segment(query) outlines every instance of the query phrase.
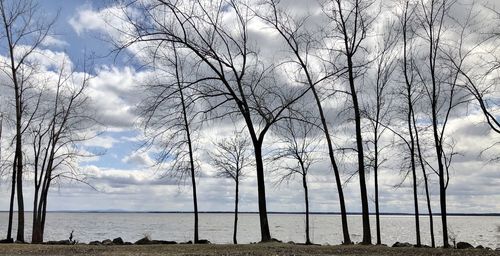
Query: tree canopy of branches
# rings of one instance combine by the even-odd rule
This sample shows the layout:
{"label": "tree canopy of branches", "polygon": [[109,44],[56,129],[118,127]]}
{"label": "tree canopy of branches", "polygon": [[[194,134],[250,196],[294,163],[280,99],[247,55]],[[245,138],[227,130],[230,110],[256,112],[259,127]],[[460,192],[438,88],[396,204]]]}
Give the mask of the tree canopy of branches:
{"label": "tree canopy of branches", "polygon": [[251,160],[251,152],[249,152],[250,142],[240,130],[233,133],[233,137],[220,140],[215,144],[216,148],[214,153],[211,155],[212,163],[217,169],[217,176],[234,180],[235,186],[234,220],[233,235],[233,243],[237,244],[238,207],[239,205],[239,189],[240,181],[244,178],[246,169],[252,166],[253,162]]}
{"label": "tree canopy of branches", "polygon": [[[280,144],[284,144],[274,153],[273,160],[278,162],[279,182],[288,181],[296,175],[300,176],[304,191],[305,213],[305,224],[306,244],[312,244],[310,236],[309,203],[309,194],[307,176],[312,164],[319,159],[317,149],[320,142],[317,129],[317,125],[309,120],[296,121],[298,119],[287,119],[281,123],[277,129],[279,137]],[[293,160],[292,165],[285,160]]]}
{"label": "tree canopy of branches", "polygon": [[87,156],[79,149],[79,144],[93,137],[93,127],[96,123],[88,111],[88,104],[85,92],[88,85],[89,76],[86,72],[81,78],[71,70],[66,70],[65,63],[62,63],[59,73],[54,77],[54,81],[47,81],[48,85],[56,84],[52,87],[46,86],[40,88],[39,100],[37,100],[37,107],[38,111],[29,128],[27,136],[31,140],[32,158],[28,158],[34,170],[34,190],[33,213],[32,243],[43,243],[49,190],[54,180],[71,180],[79,182],[85,182],[78,171],[76,166],[77,158]]}
{"label": "tree canopy of branches", "polygon": [[18,228],[16,240],[24,243],[24,207],[23,184],[23,171],[24,165],[23,160],[23,136],[35,114],[37,105],[31,106],[25,103],[33,96],[32,89],[36,86],[32,83],[31,78],[35,72],[35,68],[29,58],[43,42],[48,35],[50,31],[54,21],[48,20],[39,13],[37,4],[32,0],[12,1],[2,0],[0,3],[0,8],[2,28],[1,34],[2,40],[1,45],[7,51],[8,61],[4,64],[8,67],[2,70],[7,76],[12,86],[14,96],[13,98],[15,109],[15,150],[14,159],[12,167],[12,187],[9,214],[9,222],[7,232],[7,239],[12,241],[12,220],[14,199],[14,195],[17,189]]}
{"label": "tree canopy of branches", "polygon": [[[253,145],[257,177],[257,185],[262,242],[271,240],[267,215],[264,170],[262,148],[265,137],[271,126],[281,119],[283,112],[301,98],[309,89],[301,87],[292,89],[275,85],[280,82],[273,76],[272,67],[266,64],[260,59],[254,42],[249,35],[248,27],[252,17],[249,7],[239,1],[229,1],[221,0],[208,2],[194,1],[157,1],[152,3],[134,2],[136,8],[141,14],[127,12],[128,9],[124,9],[130,29],[121,30],[125,38],[118,39],[117,44],[120,50],[134,45],[147,48],[160,49],[173,43],[179,47],[180,59],[191,56],[196,72],[190,82],[202,96],[206,103],[206,107],[200,111],[214,119],[232,116],[244,120]],[[227,22],[229,18],[233,22]]]}

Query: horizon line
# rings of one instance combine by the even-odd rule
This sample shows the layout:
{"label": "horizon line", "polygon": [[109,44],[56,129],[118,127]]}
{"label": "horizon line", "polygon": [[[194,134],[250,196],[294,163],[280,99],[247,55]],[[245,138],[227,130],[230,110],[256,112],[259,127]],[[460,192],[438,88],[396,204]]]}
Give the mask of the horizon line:
{"label": "horizon line", "polygon": [[[146,211],[124,210],[116,210],[112,209],[110,210],[56,210],[46,211],[49,213],[147,213],[156,214],[160,213],[171,214],[193,214],[193,211]],[[500,213],[447,213],[447,216],[496,216],[500,217]],[[388,216],[392,215],[395,216],[414,216],[414,213],[402,212],[384,212],[379,215]],[[234,211],[198,211],[198,213],[207,214],[234,214]],[[267,214],[288,214],[292,215],[299,214],[305,214],[305,212],[298,212],[276,211],[271,211]],[[310,214],[315,215],[341,215],[341,212],[323,212],[309,212]],[[239,214],[258,214],[258,211],[240,211]],[[361,215],[361,212],[348,212],[347,215]],[[429,216],[429,213],[420,213],[419,216]],[[10,212],[5,210],[0,210],[0,213],[5,213]],[[440,216],[440,213],[433,213],[432,216]],[[376,216],[376,213],[369,212],[371,213],[369,215]],[[33,211],[24,211],[29,213]]]}

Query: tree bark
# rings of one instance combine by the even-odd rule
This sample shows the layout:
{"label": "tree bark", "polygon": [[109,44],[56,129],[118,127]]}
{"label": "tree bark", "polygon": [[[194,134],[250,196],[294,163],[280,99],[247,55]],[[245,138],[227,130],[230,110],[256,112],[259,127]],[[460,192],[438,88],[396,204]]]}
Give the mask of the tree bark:
{"label": "tree bark", "polygon": [[7,233],[7,240],[9,240],[13,242],[12,235],[13,218],[14,210],[14,204],[16,185],[16,175],[15,162],[14,164],[12,174],[11,190],[9,208],[8,226]]}
{"label": "tree bark", "polygon": [[305,211],[306,225],[305,229],[306,235],[306,244],[312,244],[310,238],[310,227],[309,212],[309,208],[308,189],[306,175],[302,175],[302,179],[304,191],[305,207]]}
{"label": "tree bark", "polygon": [[[381,235],[380,222],[379,201],[379,197],[378,176],[378,139],[376,139],[375,146],[375,160],[374,171],[375,201],[376,222],[376,232],[377,240],[376,244],[379,245],[381,244]],[[375,131],[375,137],[379,137],[377,135],[377,128]]]}
{"label": "tree bark", "polygon": [[431,247],[434,248],[435,246],[435,240],[433,223],[433,219],[431,203],[430,194],[427,175],[425,165],[423,158],[423,154],[422,154],[420,145],[419,134],[416,124],[416,122],[414,114],[413,114],[412,118],[414,130],[415,130],[415,141],[416,143],[419,160],[420,165],[422,170],[422,174],[424,178],[424,184],[426,196],[426,202],[428,211],[429,219],[430,236],[431,240]]}
{"label": "tree bark", "polygon": [[[358,171],[360,187],[361,197],[362,211],[363,233],[362,244],[371,244],[371,235],[369,215],[369,211],[367,191],[366,187],[365,170],[364,159],[363,142],[361,126],[361,117],[357,94],[355,86],[354,80],[352,56],[348,53],[347,55],[348,69],[350,90],[354,111],[356,138],[358,161]],[[347,40],[346,43],[346,51],[348,51]]]}
{"label": "tree bark", "polygon": [[252,138],[253,143],[255,151],[255,159],[257,175],[258,198],[259,210],[259,216],[261,228],[261,241],[266,242],[272,240],[270,232],[267,215],[267,206],[266,204],[264,171],[262,153],[262,143],[257,141]]}
{"label": "tree bark", "polygon": [[419,216],[418,198],[417,187],[416,167],[415,154],[415,140],[413,130],[412,119],[413,113],[413,109],[411,97],[411,93],[408,91],[408,101],[409,107],[408,120],[407,118],[410,140],[410,153],[412,178],[413,188],[413,195],[415,216],[415,222],[416,242],[416,246],[419,247],[421,246],[420,227]]}
{"label": "tree bark", "polygon": [[321,101],[315,87],[311,85],[311,90],[315,99],[322,125],[323,130],[327,143],[330,162],[333,168],[337,190],[339,198],[340,209],[341,215],[343,235],[343,244],[350,244],[352,243],[350,238],[347,219],[347,211],[346,211],[344,195],[341,181],[340,176],[340,172],[334,156],[333,143],[332,143],[328,127],[322,106]]}
{"label": "tree bark", "polygon": [[188,146],[189,153],[190,169],[192,189],[193,198],[194,218],[194,242],[195,244],[199,242],[199,232],[198,225],[199,227],[198,211],[197,196],[195,172],[194,160],[192,144],[188,117],[187,116],[187,108],[185,103],[182,85],[179,83],[178,85],[181,98],[182,109],[183,111],[183,116]]}
{"label": "tree bark", "polygon": [[[24,235],[24,210],[23,187],[23,180],[22,167],[23,169],[22,159],[23,155],[21,149],[21,138],[15,140],[17,141],[16,145],[17,165],[16,171],[17,177],[16,176],[17,182],[16,186],[17,190],[18,214],[18,223],[17,236],[16,240],[20,242],[25,242]],[[20,137],[21,129],[20,130],[21,121],[19,117],[19,119],[18,136],[16,137]]]}
{"label": "tree bark", "polygon": [[239,192],[239,183],[238,176],[237,176],[235,192],[235,203],[234,218],[234,222],[233,239],[233,243],[236,244],[237,244],[237,232],[238,214],[238,210]]}

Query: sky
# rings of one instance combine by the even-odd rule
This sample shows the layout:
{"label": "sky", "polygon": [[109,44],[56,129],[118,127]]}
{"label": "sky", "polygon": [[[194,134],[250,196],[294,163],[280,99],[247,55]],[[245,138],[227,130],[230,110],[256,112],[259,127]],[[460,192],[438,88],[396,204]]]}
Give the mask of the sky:
{"label": "sky", "polygon": [[[106,30],[106,10],[112,5],[113,1],[70,1],[42,0],[40,6],[48,17],[58,15],[51,42],[47,44],[46,50],[67,56],[78,67],[88,54],[94,56],[94,65],[91,70],[85,70],[93,75],[88,93],[98,120],[103,124],[102,134],[84,143],[85,148],[101,154],[79,162],[79,169],[91,186],[74,182],[62,182],[53,186],[49,199],[48,210],[88,211],[92,210],[155,211],[192,211],[191,186],[162,175],[169,170],[154,167],[153,155],[141,149],[144,135],[138,124],[138,117],[134,109],[140,102],[140,84],[152,71],[138,65],[125,54],[114,54],[112,45],[101,34]],[[448,211],[458,213],[500,213],[500,163],[488,161],[481,152],[495,141],[500,141],[500,136],[489,130],[480,113],[473,112],[455,115],[450,123],[450,130],[456,143],[457,155],[453,164],[448,192]],[[198,179],[199,211],[231,211],[233,207],[234,184],[230,181],[216,176],[205,151],[217,137],[232,136],[232,122],[204,124],[194,143],[200,148],[199,158],[201,169]],[[380,207],[382,212],[393,212],[406,213],[411,212],[413,207],[411,185],[408,180],[397,188],[404,176],[395,160],[393,165],[385,166],[380,173]],[[326,162],[326,156],[322,156],[322,160],[312,167],[309,179],[311,210],[319,212],[339,212],[333,173]],[[282,211],[299,212],[304,210],[301,183],[298,177],[276,186],[277,175],[268,171],[266,188],[269,211]],[[255,171],[250,169],[241,186],[240,211],[258,211]],[[361,212],[359,186],[355,178],[344,185],[348,212]],[[431,190],[434,210],[439,211],[437,178],[431,176]],[[370,210],[374,211],[373,194],[373,175],[368,174],[368,187],[370,202]],[[262,29],[258,32],[270,38],[269,45],[280,44],[269,29]],[[8,197],[3,195],[0,199],[0,210],[8,210]],[[350,164],[345,162],[341,176],[346,180],[350,172]],[[0,193],[8,195],[9,187],[6,181],[0,184]],[[288,1],[292,8],[303,8],[301,1]],[[426,209],[424,203],[424,191],[420,188],[419,195],[421,208]],[[32,191],[26,188],[26,202],[31,201]],[[348,140],[345,135],[337,135],[343,140]],[[26,203],[28,211],[31,203]]]}

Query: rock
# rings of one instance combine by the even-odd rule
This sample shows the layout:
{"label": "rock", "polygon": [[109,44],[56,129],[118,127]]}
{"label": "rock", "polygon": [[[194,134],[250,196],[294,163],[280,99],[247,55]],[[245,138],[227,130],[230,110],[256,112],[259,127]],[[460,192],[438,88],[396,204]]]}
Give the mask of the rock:
{"label": "rock", "polygon": [[288,241],[287,244],[291,244],[294,245],[296,243],[292,241]]}
{"label": "rock", "polygon": [[182,242],[179,244],[192,244],[192,241],[188,241],[186,242]]}
{"label": "rock", "polygon": [[55,245],[70,245],[75,244],[72,241],[68,240],[62,240],[58,241],[49,241],[44,244]]}
{"label": "rock", "polygon": [[103,246],[104,245],[112,245],[113,243],[110,239],[106,239],[101,242]]}
{"label": "rock", "polygon": [[123,245],[124,243],[123,239],[120,237],[113,239],[112,243],[116,245]]}
{"label": "rock", "polygon": [[151,243],[151,240],[147,237],[145,237],[135,242],[134,244],[139,245],[146,245]]}
{"label": "rock", "polygon": [[482,245],[478,245],[477,247],[476,245],[476,249],[485,249]]}
{"label": "rock", "polygon": [[498,248],[496,248],[495,251],[500,251],[500,247]]}
{"label": "rock", "polygon": [[133,243],[131,242],[124,242],[124,245],[133,245]]}
{"label": "rock", "polygon": [[209,241],[206,239],[201,239],[199,240],[198,240],[197,244],[211,244],[210,241]]}
{"label": "rock", "polygon": [[458,242],[456,246],[457,249],[466,249],[475,248],[472,245],[466,242]]}
{"label": "rock", "polygon": [[4,244],[7,243],[14,243],[14,241],[11,237],[10,239],[6,239],[0,240],[0,243]]}
{"label": "rock", "polygon": [[397,242],[393,244],[392,247],[413,247],[413,245],[409,243],[405,242],[403,243]]}
{"label": "rock", "polygon": [[157,240],[152,240],[150,244],[177,244],[177,242],[173,241]]}
{"label": "rock", "polygon": [[88,244],[91,245],[101,245],[103,244],[99,241],[92,241]]}

